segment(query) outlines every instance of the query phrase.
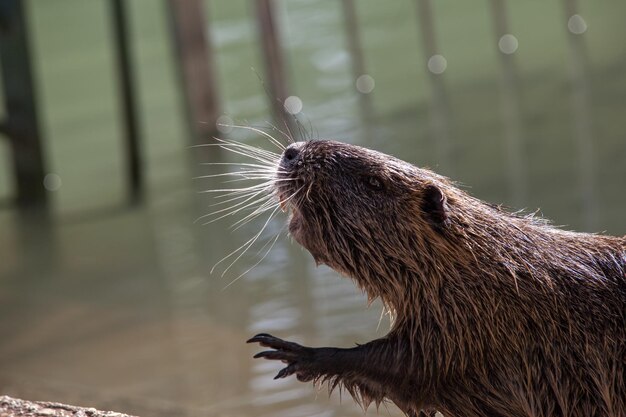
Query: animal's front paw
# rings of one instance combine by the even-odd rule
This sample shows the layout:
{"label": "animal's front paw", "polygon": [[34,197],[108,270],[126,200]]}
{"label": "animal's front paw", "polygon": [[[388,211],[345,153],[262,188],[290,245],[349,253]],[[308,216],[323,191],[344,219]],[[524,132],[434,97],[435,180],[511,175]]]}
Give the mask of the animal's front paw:
{"label": "animal's front paw", "polygon": [[286,341],[268,334],[258,334],[247,341],[247,343],[258,343],[262,346],[271,348],[272,350],[263,351],[254,355],[254,358],[263,358],[271,360],[280,360],[288,366],[280,370],[274,379],[284,378],[290,375],[295,374],[298,380],[304,382],[319,378],[319,372],[315,370],[315,348],[305,347],[293,342]]}

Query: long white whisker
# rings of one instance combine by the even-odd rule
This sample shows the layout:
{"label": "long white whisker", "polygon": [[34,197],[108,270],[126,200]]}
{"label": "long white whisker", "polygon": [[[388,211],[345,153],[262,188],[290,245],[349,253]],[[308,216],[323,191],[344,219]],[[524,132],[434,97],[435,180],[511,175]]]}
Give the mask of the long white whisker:
{"label": "long white whisker", "polygon": [[[263,193],[263,190],[258,192],[251,194],[253,195],[248,195],[244,200],[236,203],[228,207],[216,210],[212,212],[203,215],[197,218],[193,223],[195,224],[200,220],[204,218],[210,217],[225,211],[233,210],[242,205],[253,199],[259,195]],[[264,198],[271,198],[271,196],[264,195]]]}
{"label": "long white whisker", "polygon": [[280,156],[279,154],[261,149],[250,145],[235,141],[228,141],[217,138],[213,138],[220,143],[194,145],[194,147],[209,147],[216,146],[226,150],[240,154],[257,160],[261,160],[267,162],[273,162],[278,160]]}
{"label": "long white whisker", "polygon": [[254,239],[244,251],[243,250],[224,271],[221,276],[223,277],[228,270],[243,256],[256,241],[258,239],[269,223],[272,220],[276,213],[278,209],[278,207],[276,207],[272,213],[271,213],[266,222],[261,229]]}
{"label": "long white whisker", "polygon": [[[288,174],[289,172],[272,165],[268,165],[266,166],[262,165],[250,164],[240,164],[224,162],[225,163],[215,163],[205,162],[200,165],[229,165],[234,167],[238,167],[242,170],[254,170],[274,173],[277,174]],[[236,173],[242,171],[234,171],[223,174],[231,174]],[[193,178],[203,178],[202,176]]]}
{"label": "long white whisker", "polygon": [[[282,233],[285,228],[284,225],[279,232],[271,242],[271,244],[267,250],[259,260],[253,265],[244,272],[234,279],[221,290],[223,291],[229,287],[236,282],[242,277],[252,270],[264,260],[275,245],[278,239]],[[258,256],[261,252],[267,245],[271,241],[268,241],[257,253]]]}
{"label": "long white whisker", "polygon": [[224,189],[215,189],[199,191],[198,193],[207,193],[226,192],[230,192],[239,193],[252,190],[256,190],[262,188],[270,186],[274,182],[272,181],[268,181],[263,183],[254,185],[249,187],[242,188]]}
{"label": "long white whisker", "polygon": [[[239,191],[235,192],[225,192],[224,194],[218,195],[215,196],[215,199],[219,199],[228,198],[235,196],[241,197],[242,198],[258,191],[265,191],[269,193],[270,192],[272,188],[271,186],[267,186],[267,188],[255,189],[242,192]],[[224,191],[222,190],[214,190],[217,191]]]}
{"label": "long white whisker", "polygon": [[273,194],[272,193],[272,188],[271,186],[267,186],[267,188],[264,188],[256,189],[244,192],[230,192],[215,196],[216,199],[230,198],[234,196],[240,196],[240,197],[244,198],[257,192],[263,192],[269,195]]}
{"label": "long white whisker", "polygon": [[262,153],[275,155],[278,153],[262,148],[237,140],[231,139],[224,139],[216,137],[214,137],[215,140],[221,143],[230,144],[234,144],[250,148]]}
{"label": "long white whisker", "polygon": [[258,236],[258,234],[251,238],[242,245],[224,257],[219,261],[215,264],[213,266],[210,271],[211,275],[213,273],[216,267],[224,261],[240,251],[243,248],[251,242],[253,242]]}
{"label": "long white whisker", "polygon": [[218,197],[221,197],[244,193],[244,192],[253,191],[265,188],[269,190],[272,189],[275,184],[288,182],[293,181],[297,181],[297,178],[286,178],[282,179],[278,178],[258,177],[259,178],[245,177],[247,178],[236,179],[222,182],[227,183],[246,180],[258,181],[259,180],[267,180],[265,181],[248,187],[236,188],[217,189],[213,189],[198,191],[197,193],[203,194],[206,193],[215,193],[222,192],[227,193]]}
{"label": "long white whisker", "polygon": [[[242,227],[253,219],[257,217],[267,211],[272,209],[274,207],[280,206],[282,202],[271,199],[243,218],[234,223],[231,227],[236,230]],[[291,197],[283,201],[283,203],[288,201],[293,195]]]}
{"label": "long white whisker", "polygon": [[217,144],[206,144],[202,146],[215,146],[228,151],[233,152],[237,151],[242,155],[258,160],[270,161],[274,161],[280,159],[280,155],[273,153],[262,153],[255,150],[255,148],[236,144],[219,143]]}
{"label": "long white whisker", "polygon": [[267,169],[271,168],[276,169],[275,165],[265,164],[262,165],[258,164],[243,163],[237,162],[202,162],[204,163],[200,163],[200,165],[226,165],[235,166],[250,167],[262,169],[267,168]]}
{"label": "long white whisker", "polygon": [[275,170],[268,170],[264,171],[258,170],[244,170],[240,171],[236,171],[216,174],[212,174],[194,177],[191,179],[199,179],[212,178],[230,176],[234,176],[257,175],[265,175],[266,178],[275,174]]}
{"label": "long white whisker", "polygon": [[222,165],[236,167],[240,167],[246,169],[270,170],[283,171],[284,173],[284,170],[274,162],[270,163],[252,163],[230,162],[213,163],[207,162],[209,163],[201,163],[201,165]]}
{"label": "long white whisker", "polygon": [[215,197],[218,198],[222,198],[254,191],[263,190],[271,191],[276,184],[299,180],[296,178],[277,178],[264,176],[258,175],[260,176],[241,176],[243,177],[230,180],[223,181],[224,184],[228,183],[246,181],[250,181],[267,180],[265,181],[248,187],[236,188],[213,189],[198,191],[199,194],[208,193],[225,193]]}
{"label": "long white whisker", "polygon": [[223,272],[221,276],[223,277],[228,270],[233,266],[236,261],[242,257],[263,232],[266,228],[269,223],[274,216],[278,209],[277,206],[270,215],[259,232],[245,243],[234,251],[229,254],[216,263],[211,270],[211,274],[217,266],[227,259],[233,256],[240,251],[241,252],[235,259]]}
{"label": "long white whisker", "polygon": [[303,185],[295,192],[285,200],[279,201],[270,200],[266,203],[262,205],[256,210],[245,217],[234,223],[232,226],[234,231],[242,227],[253,219],[259,216],[265,212],[269,210],[276,205],[276,207],[280,207],[282,203],[283,204],[294,198],[303,187]]}
{"label": "long white whisker", "polygon": [[241,149],[257,154],[262,155],[266,157],[279,157],[279,154],[250,145],[239,141],[231,140],[227,140],[216,137],[212,138],[220,143],[214,143],[193,145],[192,147],[211,147],[215,146],[224,148],[225,150],[228,146]]}
{"label": "long white whisker", "polygon": [[227,148],[229,147],[222,146],[222,148],[230,152],[254,159],[260,162],[264,162],[268,164],[277,164],[280,158],[276,157],[270,157],[258,155],[251,154],[243,151],[244,150],[239,149]]}
{"label": "long white whisker", "polygon": [[243,218],[232,224],[231,227],[233,231],[238,229],[246,224],[253,219],[259,216],[267,211],[271,210],[272,208],[279,207],[279,203],[273,199],[269,199],[269,200],[262,204],[256,209],[252,212]]}
{"label": "long white whisker", "polygon": [[[223,212],[229,209],[233,209],[232,211],[228,211],[227,213],[220,216],[207,222],[203,223],[203,226],[212,223],[221,219],[235,214],[252,206],[255,206],[263,202],[262,206],[263,205],[267,204],[267,200],[271,200],[271,196],[266,196],[251,202],[240,207],[235,209],[236,204],[235,207],[231,207],[224,209],[218,210],[210,215],[218,214],[219,212]],[[244,202],[239,204],[246,203]]]}
{"label": "long white whisker", "polygon": [[292,181],[297,181],[297,179],[295,178],[275,178],[264,176],[260,176],[260,175],[256,177],[253,176],[238,178],[230,180],[224,181],[223,182],[224,184],[228,183],[245,181],[248,180],[252,181],[265,180],[270,180],[274,183],[282,183]]}
{"label": "long white whisker", "polygon": [[259,155],[262,155],[266,157],[270,157],[274,158],[280,156],[277,153],[260,148],[238,141],[232,140],[226,140],[218,138],[213,138],[216,140],[223,146],[227,147],[228,146],[237,147]]}
{"label": "long white whisker", "polygon": [[264,192],[264,190],[259,190],[261,191],[254,192],[250,192],[223,200],[216,203],[211,204],[210,207],[221,205],[238,200],[244,199],[245,198],[249,196],[255,196],[260,194]]}
{"label": "long white whisker", "polygon": [[282,130],[278,128],[274,125],[271,123],[267,122],[268,125],[274,130],[278,132],[284,137],[287,139],[287,143],[289,144],[294,143],[294,141],[292,137],[291,137],[286,133]]}
{"label": "long white whisker", "polygon": [[247,130],[253,131],[262,135],[266,137],[275,145],[280,149],[283,150],[285,149],[285,146],[274,138],[274,137],[263,131],[257,128],[252,127],[248,126],[232,125],[223,125],[225,126],[244,129]]}
{"label": "long white whisker", "polygon": [[236,150],[240,152],[245,152],[249,156],[259,158],[263,158],[269,160],[276,160],[280,157],[278,154],[271,152],[266,152],[268,153],[258,151],[257,149],[253,147],[235,144],[227,143],[222,144],[217,145],[223,149],[231,151]]}
{"label": "long white whisker", "polygon": [[[232,197],[222,201],[209,205],[212,206],[224,204],[230,201],[234,201],[235,200],[244,198],[248,196],[259,192],[259,191],[251,190],[253,191],[246,191],[242,193],[238,192],[230,192],[220,195],[215,196],[215,199],[219,199],[223,198]],[[267,189],[260,189],[261,193],[263,191],[272,192],[272,187],[268,185]],[[283,181],[296,181],[296,179],[286,179]],[[220,189],[215,191],[221,191]],[[279,181],[274,181],[277,182]]]}
{"label": "long white whisker", "polygon": [[247,175],[243,175],[239,178],[236,178],[228,180],[222,181],[222,184],[227,184],[235,182],[250,181],[269,180],[273,180],[272,176],[256,174],[251,174]]}
{"label": "long white whisker", "polygon": [[[289,172],[280,166],[281,156],[289,143],[293,142],[293,137],[274,126],[273,130],[233,124],[219,124],[219,125],[251,131],[265,138],[273,145],[269,147],[280,152],[275,152],[235,140],[215,138],[213,143],[199,144],[191,147],[217,147],[238,156],[231,159],[247,158],[249,162],[231,162],[227,160],[222,162],[207,162],[200,165],[218,165],[231,166],[234,171],[195,176],[193,180],[213,178],[223,178],[222,184],[227,184],[248,181],[252,182],[225,186],[221,189],[200,190],[199,193],[212,193],[217,202],[210,207],[218,206],[212,211],[197,218],[194,223],[208,224],[230,216],[241,217],[241,212],[246,215],[230,226],[236,231],[258,217],[268,215],[259,231],[244,243],[214,264],[210,271],[214,272],[218,266],[228,264],[221,274],[222,278],[255,244],[266,231],[280,208],[291,199],[301,199],[306,190],[304,184],[284,200],[276,192],[277,186],[300,180],[296,178],[289,178]],[[254,257],[261,256],[256,262],[224,287],[225,290],[262,262],[273,248],[284,230],[285,225],[277,234],[262,245]],[[276,131],[286,137],[288,144],[283,144],[283,139]],[[278,178],[283,175],[287,178]],[[285,128],[289,131],[289,125]],[[239,188],[234,187],[245,185]]]}
{"label": "long white whisker", "polygon": [[303,189],[305,185],[302,185],[294,192],[288,197],[280,202],[285,203],[295,198],[299,192]]}

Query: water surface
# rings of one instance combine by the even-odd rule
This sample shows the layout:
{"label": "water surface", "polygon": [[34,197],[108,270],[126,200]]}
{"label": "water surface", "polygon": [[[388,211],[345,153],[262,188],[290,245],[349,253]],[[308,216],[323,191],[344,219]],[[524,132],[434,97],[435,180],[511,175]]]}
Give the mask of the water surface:
{"label": "water surface", "polygon": [[[125,204],[121,148],[105,3],[77,1],[29,2],[50,169],[62,179],[61,189],[51,193],[54,205],[49,215],[0,210],[0,391],[25,398],[68,402],[146,415],[233,416],[363,416],[352,400],[290,379],[272,381],[281,364],[251,359],[258,348],[244,343],[253,333],[268,332],[310,345],[350,346],[383,335],[390,325],[377,302],[368,308],[366,298],[349,280],[324,267],[316,268],[309,254],[285,236],[285,215],[280,213],[254,247],[221,277],[227,262],[208,273],[213,265],[256,233],[266,220],[262,217],[235,231],[229,228],[241,215],[205,226],[194,220],[211,210],[212,196],[197,192],[220,186],[216,181],[191,179],[216,170],[196,162],[240,160],[230,155],[189,149],[182,120],[176,78],[168,44],[166,12],[160,2],[131,2],[149,189],[146,204],[132,207]],[[512,90],[507,86],[487,3],[436,2],[435,14],[438,41],[449,66],[441,76],[447,105],[438,116],[432,100],[433,89],[420,42],[414,3],[404,2],[357,3],[366,71],[377,83],[370,96],[356,92],[339,2],[299,0],[282,4],[279,11],[289,58],[289,82],[304,104],[302,120],[310,135],[366,145],[451,176],[470,192],[483,199],[521,209],[536,210],[568,229],[625,235],[626,183],[626,56],[622,46],[624,5],[606,1],[581,2],[588,29],[582,36],[586,62],[583,69],[576,61],[560,2],[535,1],[510,5],[511,27],[520,43],[514,62],[519,81]],[[266,92],[251,68],[263,73],[249,2],[233,1],[208,4],[225,113],[235,121],[265,127],[269,119]],[[240,130],[223,135],[271,149],[266,140]],[[266,258],[241,278],[235,279],[261,259],[257,252],[280,231],[282,235]],[[443,153],[432,121],[443,116],[449,142]],[[9,195],[9,176],[0,177],[0,195]],[[400,415],[395,408],[382,406],[380,415]],[[513,154],[507,138],[520,139]]]}

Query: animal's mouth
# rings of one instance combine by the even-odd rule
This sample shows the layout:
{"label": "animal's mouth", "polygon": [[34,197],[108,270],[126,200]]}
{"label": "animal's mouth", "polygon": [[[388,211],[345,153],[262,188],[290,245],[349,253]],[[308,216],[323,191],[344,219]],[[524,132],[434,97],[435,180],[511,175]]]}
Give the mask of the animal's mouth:
{"label": "animal's mouth", "polygon": [[[283,212],[292,214],[298,210],[301,199],[302,186],[301,181],[289,175],[279,174],[277,176],[274,190],[274,194],[280,208]],[[298,186],[300,183],[300,189]]]}
{"label": "animal's mouth", "polygon": [[303,224],[304,218],[301,210],[299,206],[300,199],[298,193],[298,189],[293,185],[296,181],[287,180],[283,182],[278,181],[275,190],[275,195],[278,201],[278,205],[283,212],[288,213],[289,218],[288,223],[288,229],[291,236],[302,245],[305,246],[305,237],[306,233]]}
{"label": "animal's mouth", "polygon": [[284,190],[282,190],[279,186],[276,191],[276,194],[281,211],[286,212],[284,213],[289,213],[290,209],[293,205],[294,204],[289,201],[289,196],[290,194]]}
{"label": "animal's mouth", "polygon": [[305,145],[305,142],[296,142],[285,149],[279,162],[277,167],[276,178],[276,186],[275,191],[281,211],[287,212],[292,211],[297,208],[296,205],[297,194],[299,193],[298,184],[301,182],[299,173],[302,169],[303,165],[302,150]]}
{"label": "animal's mouth", "polygon": [[296,179],[291,174],[283,171],[279,165],[276,175],[274,185],[274,194],[280,208],[283,212],[287,213],[291,210],[293,210],[294,202],[294,195],[298,190],[292,186]]}

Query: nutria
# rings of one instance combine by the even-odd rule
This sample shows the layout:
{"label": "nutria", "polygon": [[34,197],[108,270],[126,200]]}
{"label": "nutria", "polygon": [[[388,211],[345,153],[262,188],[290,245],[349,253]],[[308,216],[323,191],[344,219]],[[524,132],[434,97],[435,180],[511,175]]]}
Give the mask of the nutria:
{"label": "nutria", "polygon": [[343,387],[363,406],[391,399],[408,417],[440,411],[444,416],[626,417],[626,238],[563,231],[532,215],[515,214],[472,197],[444,177],[376,151],[332,141],[296,142],[285,149],[275,170],[274,195],[290,213],[289,232],[316,260],[353,279],[372,299],[379,298],[394,317],[390,332],[383,338],[351,348],[309,348],[262,333],[249,340],[271,348],[254,356],[284,362],[288,365],[275,376],[280,379],[295,374],[300,381],[327,381],[331,387]]}

